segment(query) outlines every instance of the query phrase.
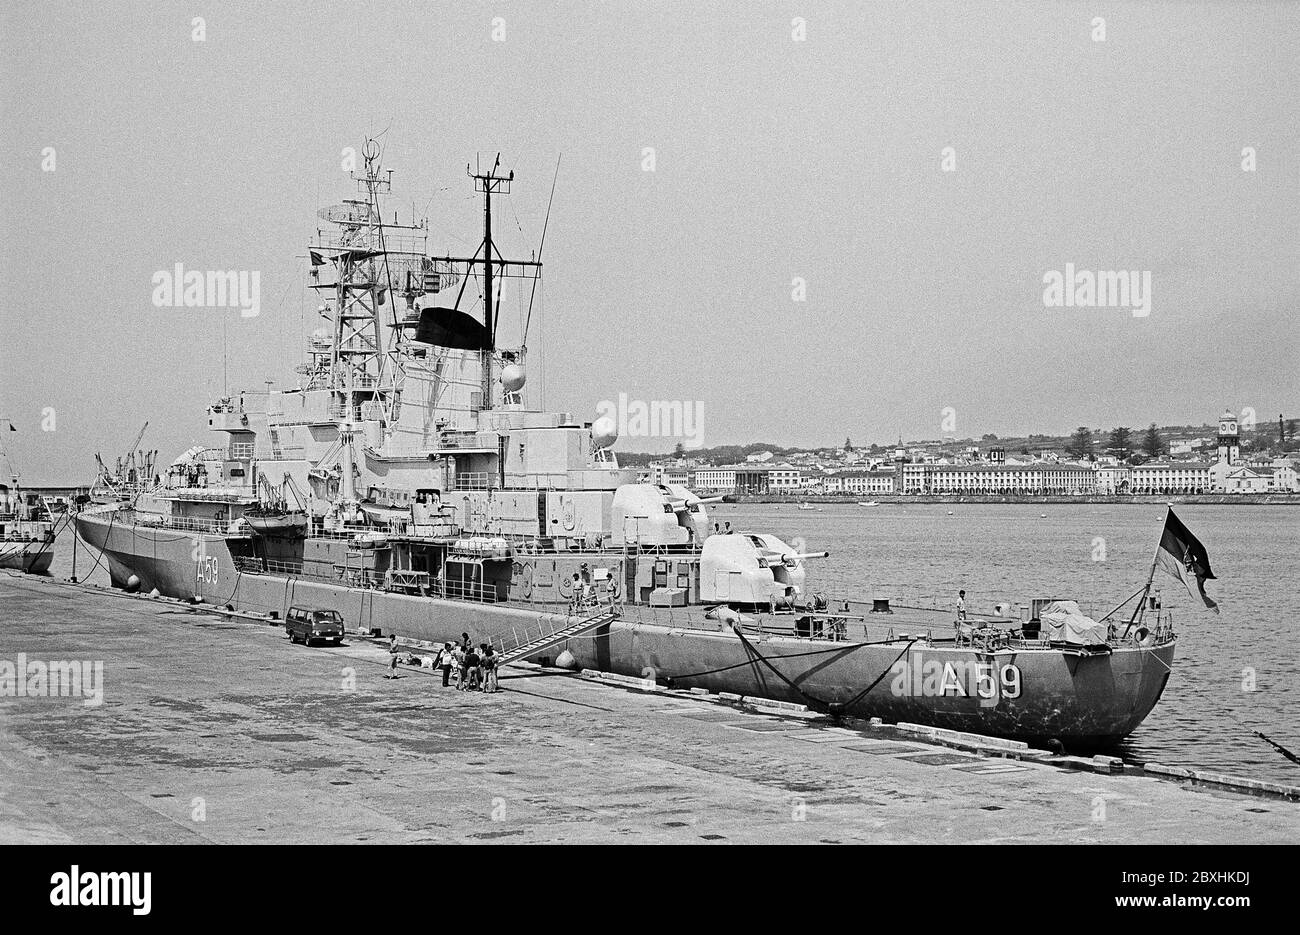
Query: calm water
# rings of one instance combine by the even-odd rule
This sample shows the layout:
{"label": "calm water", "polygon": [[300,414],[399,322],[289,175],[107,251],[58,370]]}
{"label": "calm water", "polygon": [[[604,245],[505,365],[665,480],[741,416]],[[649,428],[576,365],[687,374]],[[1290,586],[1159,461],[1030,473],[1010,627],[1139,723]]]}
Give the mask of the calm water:
{"label": "calm water", "polygon": [[[1070,598],[1099,616],[1144,584],[1163,522],[1164,507],[1152,505],[937,505],[823,506],[821,512],[799,511],[793,505],[740,505],[714,506],[710,517],[744,529],[770,531],[791,542],[800,536],[809,550],[830,550],[831,558],[809,564],[813,588],[865,597],[875,591],[901,602],[922,601],[949,604],[963,587],[973,613],[987,612],[999,601],[1023,602],[1032,596]],[[1180,584],[1159,572],[1155,579],[1180,635],[1172,675],[1161,702],[1119,752],[1122,756],[1298,783],[1300,770],[1251,733],[1255,728],[1300,754],[1300,704],[1297,596],[1300,587],[1300,507],[1176,506],[1176,511],[1207,547],[1217,578],[1207,589],[1220,604],[1220,616],[1194,606]],[[71,535],[61,533],[52,573],[66,578],[72,570]],[[83,581],[94,562],[94,554],[82,547],[77,568]],[[1246,671],[1254,670],[1255,692],[1242,690]],[[90,580],[107,585],[102,567]]]}
{"label": "calm water", "polygon": [[[1145,583],[1166,510],[1158,505],[937,505],[823,506],[821,512],[801,511],[790,505],[739,504],[713,507],[710,520],[731,521],[736,528],[770,531],[789,541],[801,536],[809,550],[830,550],[831,558],[809,563],[812,588],[868,596],[872,589],[899,602],[918,599],[951,605],[962,588],[974,613],[989,612],[997,601],[1023,602],[1037,596],[1073,599],[1099,617]],[[1171,678],[1159,704],[1118,753],[1128,759],[1198,767],[1300,784],[1300,769],[1252,734],[1256,728],[1300,755],[1300,613],[1296,613],[1300,587],[1300,507],[1177,505],[1174,510],[1206,546],[1217,580],[1208,583],[1207,592],[1220,603],[1220,616],[1196,607],[1178,582],[1159,571],[1155,580],[1166,608],[1172,611],[1179,639]],[[1246,670],[1254,669],[1255,692],[1242,690]]]}

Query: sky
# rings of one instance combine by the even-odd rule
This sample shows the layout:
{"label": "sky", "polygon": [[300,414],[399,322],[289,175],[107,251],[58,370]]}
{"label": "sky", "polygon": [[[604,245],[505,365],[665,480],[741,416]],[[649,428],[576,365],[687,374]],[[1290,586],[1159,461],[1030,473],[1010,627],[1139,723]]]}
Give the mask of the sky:
{"label": "sky", "polygon": [[[316,302],[304,287],[304,254],[320,207],[353,195],[341,154],[381,134],[400,219],[427,213],[434,253],[473,251],[481,235],[481,206],[463,169],[480,155],[516,172],[513,193],[495,215],[503,253],[524,256],[536,248],[558,159],[559,172],[546,240],[544,301],[530,332],[530,386],[546,406],[592,419],[601,400],[681,401],[701,407],[699,442],[815,445],[911,438],[1210,422],[1225,408],[1300,416],[1300,3],[683,3],[391,2],[66,5],[10,0],[0,8],[0,206],[3,210],[0,412],[19,429],[4,438],[29,483],[84,483],[94,476],[93,453],[120,454],[148,419],[147,444],[170,458],[208,437],[203,409],[227,388],[293,385]],[[175,267],[259,271],[261,314],[247,319],[236,309],[155,307],[153,275]],[[1150,273],[1150,308],[1046,306],[1045,274],[1074,270]],[[622,438],[623,450],[669,450],[677,438]],[[507,319],[517,325],[518,298],[506,297]]]}

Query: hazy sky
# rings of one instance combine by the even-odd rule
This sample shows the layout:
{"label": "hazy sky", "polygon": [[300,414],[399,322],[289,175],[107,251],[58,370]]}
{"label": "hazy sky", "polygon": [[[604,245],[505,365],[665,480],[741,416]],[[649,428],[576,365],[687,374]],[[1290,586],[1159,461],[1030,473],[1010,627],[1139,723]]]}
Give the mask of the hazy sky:
{"label": "hazy sky", "polygon": [[[497,216],[507,254],[535,247],[557,156],[564,155],[546,245],[545,331],[529,343],[544,356],[545,404],[590,418],[602,398],[679,399],[704,403],[703,442],[838,443],[940,435],[942,408],[955,408],[957,436],[1212,420],[1224,407],[1300,416],[1300,5],[1284,3],[524,3],[229,3],[76,5],[7,1],[0,12],[4,352],[0,356],[0,409],[20,430],[6,435],[30,483],[87,482],[95,452],[120,453],[144,421],[167,461],[191,442],[209,442],[202,408],[222,390],[224,329],[230,386],[291,385],[315,303],[303,286],[301,253],[316,228],[315,209],[352,195],[340,151],[382,130],[402,220],[428,206],[436,252],[473,250],[482,212],[463,169],[479,153],[500,153],[518,182]],[[260,270],[262,312],[153,307],[153,274],[181,262],[189,269]],[[1043,276],[1070,263],[1078,269],[1151,271],[1151,314],[1135,318],[1127,308],[1045,308]],[[1257,171],[1242,171],[1242,148],[1255,147]],[[625,451],[673,444],[626,438]],[[193,16],[205,18],[206,41],[193,42]],[[806,280],[806,302],[792,301],[793,278]],[[956,172],[942,172],[943,148],[954,148]],[[792,38],[792,18],[806,20],[806,41]],[[1093,41],[1094,17],[1105,18],[1105,42]],[[493,17],[505,19],[505,41],[493,41]],[[45,148],[55,149],[55,171],[41,171]],[[55,410],[55,431],[41,431],[45,408]],[[644,148],[655,148],[654,172],[643,171]]]}

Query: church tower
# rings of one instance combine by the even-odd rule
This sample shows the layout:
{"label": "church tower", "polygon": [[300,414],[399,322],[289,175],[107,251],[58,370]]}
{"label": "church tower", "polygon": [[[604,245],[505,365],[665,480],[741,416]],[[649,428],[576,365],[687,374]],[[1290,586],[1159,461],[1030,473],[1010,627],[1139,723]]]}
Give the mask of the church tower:
{"label": "church tower", "polygon": [[1239,462],[1239,433],[1237,417],[1230,411],[1225,411],[1219,418],[1217,448],[1219,461],[1233,466]]}

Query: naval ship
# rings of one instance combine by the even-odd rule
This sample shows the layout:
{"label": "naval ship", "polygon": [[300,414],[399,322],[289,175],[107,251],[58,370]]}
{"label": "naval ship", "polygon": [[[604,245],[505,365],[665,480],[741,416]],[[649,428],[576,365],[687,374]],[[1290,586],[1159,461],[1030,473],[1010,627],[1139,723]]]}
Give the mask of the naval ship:
{"label": "naval ship", "polygon": [[[149,489],[78,512],[77,534],[106,561],[113,585],[283,620],[291,605],[336,610],[350,629],[414,640],[491,642],[505,664],[525,660],[617,673],[653,683],[797,703],[836,716],[872,717],[1075,747],[1111,745],[1135,729],[1156,704],[1170,676],[1175,640],[1171,618],[1144,588],[1127,621],[1090,621],[1072,603],[1037,601],[959,620],[956,611],[904,606],[881,595],[830,595],[810,588],[808,575],[827,553],[809,553],[765,531],[719,531],[709,522],[709,499],[681,485],[648,483],[617,462],[615,424],[530,405],[528,335],[546,235],[527,259],[506,259],[493,239],[493,202],[510,194],[514,172],[466,167],[483,207],[483,234],[474,254],[439,254],[429,249],[429,222],[385,213],[393,179],[376,141],[367,141],[352,198],[319,211],[320,224],[307,252],[321,326],[310,336],[297,387],[233,393],[209,406],[205,418],[217,442],[182,452]],[[500,326],[503,282],[520,295],[520,339],[507,344]]]}

